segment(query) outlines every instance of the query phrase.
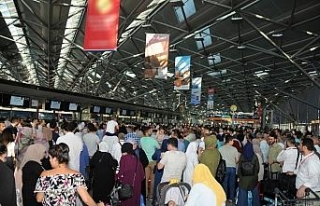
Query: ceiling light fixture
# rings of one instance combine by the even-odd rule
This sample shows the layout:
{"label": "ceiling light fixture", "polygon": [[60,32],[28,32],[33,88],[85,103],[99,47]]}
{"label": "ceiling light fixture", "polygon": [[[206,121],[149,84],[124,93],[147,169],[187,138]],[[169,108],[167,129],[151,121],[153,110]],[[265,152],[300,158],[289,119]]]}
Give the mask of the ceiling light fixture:
{"label": "ceiling light fixture", "polygon": [[242,50],[246,48],[246,46],[244,45],[238,45],[237,48],[238,50]]}
{"label": "ceiling light fixture", "polygon": [[281,33],[274,33],[273,32],[272,37],[277,38],[279,38],[283,36],[283,34]]}
{"label": "ceiling light fixture", "polygon": [[244,19],[240,16],[232,16],[231,19],[233,21],[241,21]]}

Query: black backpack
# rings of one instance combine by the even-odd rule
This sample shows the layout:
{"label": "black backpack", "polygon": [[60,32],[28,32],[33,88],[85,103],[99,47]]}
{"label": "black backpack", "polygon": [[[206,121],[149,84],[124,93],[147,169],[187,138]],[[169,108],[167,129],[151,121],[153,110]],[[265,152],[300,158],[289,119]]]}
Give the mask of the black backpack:
{"label": "black backpack", "polygon": [[241,166],[240,168],[242,176],[253,176],[254,174],[255,168],[255,164],[253,162],[254,157],[253,156],[252,160],[244,160],[241,162]]}
{"label": "black backpack", "polygon": [[224,179],[226,175],[226,162],[222,157],[220,153],[220,158],[216,173],[215,179],[221,184],[222,184]]}

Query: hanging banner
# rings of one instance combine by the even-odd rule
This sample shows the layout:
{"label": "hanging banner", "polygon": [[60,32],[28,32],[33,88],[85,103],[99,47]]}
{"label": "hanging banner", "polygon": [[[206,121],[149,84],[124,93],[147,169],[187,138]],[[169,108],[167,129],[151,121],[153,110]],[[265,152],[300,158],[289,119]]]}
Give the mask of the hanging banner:
{"label": "hanging banner", "polygon": [[175,58],[175,73],[174,90],[189,90],[190,86],[190,63],[191,59],[190,56],[179,56]]}
{"label": "hanging banner", "polygon": [[119,20],[120,4],[120,0],[89,0],[87,8],[86,21],[84,41],[84,50],[91,51],[97,51],[116,50],[117,48],[118,26]]}
{"label": "hanging banner", "polygon": [[200,105],[201,97],[201,87],[202,77],[195,77],[197,78],[192,78],[192,82],[191,97],[191,104],[194,105]]}
{"label": "hanging banner", "polygon": [[214,96],[215,92],[214,88],[209,88],[208,91],[208,95],[207,106],[207,110],[213,110],[214,108]]}
{"label": "hanging banner", "polygon": [[168,69],[167,67],[168,63],[169,49],[169,34],[159,34],[147,33],[146,36],[145,58],[145,62],[144,67],[145,67],[144,74],[145,78],[150,78],[167,79],[167,73]]}

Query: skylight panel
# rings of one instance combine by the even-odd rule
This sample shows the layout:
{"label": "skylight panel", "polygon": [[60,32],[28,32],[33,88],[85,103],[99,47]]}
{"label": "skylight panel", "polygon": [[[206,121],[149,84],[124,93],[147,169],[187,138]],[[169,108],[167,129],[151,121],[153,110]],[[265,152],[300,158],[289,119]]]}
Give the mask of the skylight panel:
{"label": "skylight panel", "polygon": [[214,55],[210,55],[207,57],[209,66],[216,65],[220,63],[221,63],[221,57],[219,52],[218,54]]}
{"label": "skylight panel", "polygon": [[[71,46],[74,39],[76,35],[78,30],[77,28],[81,22],[80,21],[85,9],[86,0],[72,0],[71,3],[72,6],[70,6],[68,16],[69,17],[66,24],[66,28],[73,28],[71,29],[66,29],[64,32],[64,36],[65,38],[63,40],[62,45],[66,45],[61,50],[58,67],[58,73],[60,74],[59,76],[63,75],[65,70],[65,67],[67,63],[66,59],[61,57],[64,57],[70,52]],[[60,79],[57,75],[56,77],[55,82],[55,88],[59,87]]]}
{"label": "skylight panel", "polygon": [[184,21],[184,18],[182,9],[182,7],[185,13],[187,19],[188,18],[197,12],[195,7],[194,0],[182,0],[183,4],[183,5],[181,8],[180,6],[174,7],[174,10],[177,18],[180,24],[181,23]]}
{"label": "skylight panel", "polygon": [[22,29],[14,26],[13,24],[16,23],[21,23],[20,21],[13,17],[18,17],[17,11],[15,7],[14,2],[11,0],[3,0],[0,5],[0,11],[2,14],[14,41],[15,41],[17,47],[21,56],[22,60],[22,65],[26,67],[29,74],[29,78],[28,82],[39,85],[39,81],[37,77],[34,65],[31,59],[30,50],[27,46],[25,37]]}
{"label": "skylight panel", "polygon": [[[204,47],[210,46],[208,45],[212,45],[212,40],[211,35],[210,28],[206,28],[206,29],[195,35],[195,39],[202,39],[200,40],[196,40],[197,47],[200,51],[201,48],[202,50],[204,45]],[[201,44],[203,43],[203,45]]]}

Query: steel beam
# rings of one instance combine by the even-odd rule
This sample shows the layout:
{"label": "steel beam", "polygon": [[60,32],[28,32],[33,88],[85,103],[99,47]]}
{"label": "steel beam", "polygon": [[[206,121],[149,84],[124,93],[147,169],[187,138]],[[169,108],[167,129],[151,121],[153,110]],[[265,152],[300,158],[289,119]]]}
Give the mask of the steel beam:
{"label": "steel beam", "polygon": [[266,40],[274,47],[285,57],[296,67],[306,76],[308,77],[310,81],[312,81],[319,89],[320,87],[320,83],[318,82],[314,79],[298,64],[285,52],[273,41],[261,30],[255,25],[247,18],[244,15],[240,14],[247,23],[253,28],[261,35],[262,35],[265,40]]}

